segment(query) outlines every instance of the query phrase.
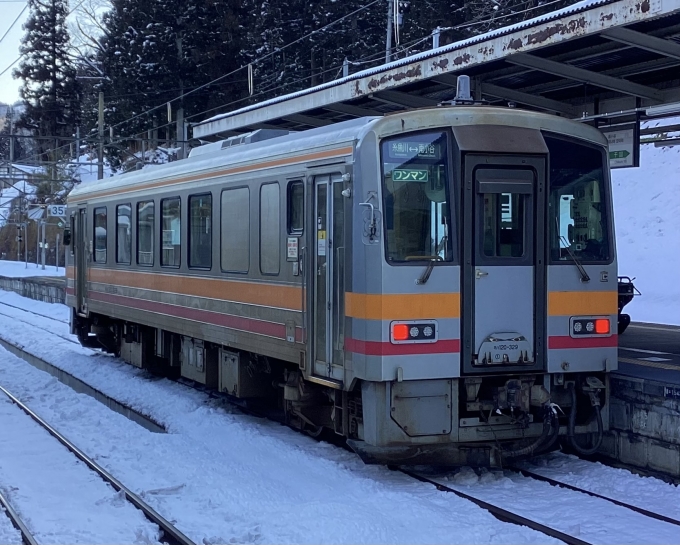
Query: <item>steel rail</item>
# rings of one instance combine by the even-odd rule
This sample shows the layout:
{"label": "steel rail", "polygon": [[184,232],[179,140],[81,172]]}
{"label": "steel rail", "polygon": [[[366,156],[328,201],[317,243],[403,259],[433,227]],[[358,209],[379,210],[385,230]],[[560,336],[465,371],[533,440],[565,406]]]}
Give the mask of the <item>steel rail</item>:
{"label": "steel rail", "polygon": [[166,519],[112,475],[88,456],[6,389],[0,385],[0,390],[14,403],[55,438],[93,471],[97,473],[103,480],[107,482],[117,491],[122,491],[129,502],[142,511],[147,518],[159,526],[164,533],[164,541],[171,545],[196,545],[189,538],[176,528]]}
{"label": "steel rail", "polygon": [[[10,315],[0,311],[0,315],[11,319],[28,325],[37,329],[39,329],[66,341],[75,344],[80,345],[79,342],[71,338],[52,331],[45,327],[40,326],[33,323],[29,321],[19,317]],[[36,316],[40,316],[45,317],[41,315],[36,313],[31,313]],[[57,322],[64,324],[63,322],[59,321]],[[0,303],[0,305],[4,305],[4,303]]]}
{"label": "steel rail", "polygon": [[399,471],[422,482],[431,484],[441,491],[449,492],[469,501],[488,511],[493,516],[502,521],[528,527],[549,536],[560,540],[570,545],[592,545],[590,543],[565,533],[507,510],[470,495],[453,488],[430,479],[422,475],[400,467]]}
{"label": "steel rail", "polygon": [[6,511],[8,517],[15,528],[20,532],[23,545],[38,545],[38,543],[35,539],[30,531],[4,495],[0,491],[0,503]]}
{"label": "steel rail", "polygon": [[31,310],[25,309],[19,306],[15,305],[2,301],[0,301],[1,305],[16,309],[26,313],[29,313],[40,317],[58,322],[64,324],[68,325],[69,321],[60,320],[60,319],[45,315]]}
{"label": "steel rail", "polygon": [[675,525],[680,526],[680,520],[653,512],[643,508],[624,502],[572,485],[533,472],[522,468],[515,467],[507,468],[517,472],[528,478],[546,482],[554,486],[578,492],[600,499],[610,502],[613,504],[629,509],[643,515],[657,520]]}

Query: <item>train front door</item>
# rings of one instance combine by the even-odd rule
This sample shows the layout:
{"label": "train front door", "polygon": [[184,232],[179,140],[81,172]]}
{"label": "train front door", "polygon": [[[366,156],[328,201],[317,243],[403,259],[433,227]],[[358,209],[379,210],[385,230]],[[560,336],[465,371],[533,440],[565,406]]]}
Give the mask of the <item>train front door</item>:
{"label": "train front door", "polygon": [[467,232],[465,236],[466,278],[465,316],[469,316],[464,333],[464,342],[467,353],[464,359],[466,372],[536,370],[543,367],[546,292],[544,251],[545,243],[544,225],[545,163],[542,158],[467,157],[465,166],[466,186],[465,208]]}
{"label": "train front door", "polygon": [[75,212],[75,229],[73,245],[74,251],[75,281],[75,287],[76,309],[79,314],[84,314],[87,312],[86,301],[87,277],[87,251],[86,229],[87,223],[86,208],[82,207]]}
{"label": "train front door", "polygon": [[345,234],[344,221],[346,200],[341,194],[343,187],[340,173],[314,177],[313,227],[312,231],[313,239],[309,245],[312,264],[312,298],[310,306],[312,310],[312,338],[313,374],[318,377],[326,378],[342,381],[344,377],[344,306]]}

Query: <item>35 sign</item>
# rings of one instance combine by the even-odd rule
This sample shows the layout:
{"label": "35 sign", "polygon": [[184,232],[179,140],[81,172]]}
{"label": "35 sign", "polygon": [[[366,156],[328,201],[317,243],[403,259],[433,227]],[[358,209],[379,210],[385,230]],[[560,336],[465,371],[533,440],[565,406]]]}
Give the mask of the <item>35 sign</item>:
{"label": "35 sign", "polygon": [[65,217],[66,215],[66,205],[48,205],[47,209],[48,211],[48,216]]}

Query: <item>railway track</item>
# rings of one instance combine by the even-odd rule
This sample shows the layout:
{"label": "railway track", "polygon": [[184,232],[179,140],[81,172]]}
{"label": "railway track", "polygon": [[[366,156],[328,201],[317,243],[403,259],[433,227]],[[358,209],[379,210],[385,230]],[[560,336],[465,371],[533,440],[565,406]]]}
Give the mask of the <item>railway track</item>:
{"label": "railway track", "polygon": [[[196,545],[189,538],[120,481],[97,463],[10,392],[0,385],[0,392],[18,407],[65,447],[91,470],[125,497],[125,499],[142,512],[148,520],[156,524],[163,531],[163,542],[169,545]],[[22,534],[22,538],[27,545],[38,545],[5,497],[1,501],[5,507],[10,518]]]}
{"label": "railway track", "polygon": [[23,545],[39,545],[28,528],[2,492],[0,490],[0,504],[5,510],[7,516],[14,527],[19,531]]}
{"label": "railway track", "polygon": [[[501,521],[528,527],[532,529],[571,545],[590,545],[590,542],[580,537],[574,536],[544,523],[529,518],[474,496],[468,491],[464,491],[454,485],[445,484],[438,480],[406,469],[399,469],[405,474],[422,482],[428,483],[434,486],[439,490],[453,493],[460,497],[472,502],[486,510]],[[611,498],[532,472],[530,470],[518,467],[513,467],[508,469],[529,479],[545,482],[553,486],[566,489],[592,497],[632,511],[650,519],[680,527],[680,521],[667,516],[663,515]],[[168,543],[182,543],[184,542],[168,539]],[[33,327],[39,327],[27,321],[25,322]]]}
{"label": "railway track", "polygon": [[[475,504],[484,509],[501,521],[528,527],[532,529],[571,545],[592,545],[592,543],[581,538],[567,533],[541,522],[529,518],[473,495],[457,487],[442,483],[438,478],[425,475],[409,469],[399,468],[401,472],[417,480],[431,484],[439,490],[452,493]],[[553,486],[569,490],[602,500],[616,506],[624,508],[653,520],[674,525],[680,526],[679,520],[618,500],[538,474],[526,469],[513,467],[508,469],[529,479],[547,483]]]}
{"label": "railway track", "polygon": [[[16,316],[16,313],[8,313],[0,311],[0,315],[25,324],[29,325],[34,328],[39,329],[52,335],[60,338],[76,345],[80,346],[80,343],[69,335],[63,335],[55,332],[46,327],[43,327],[25,319]],[[64,324],[65,322],[54,318],[43,315],[39,313],[22,309],[14,305],[11,305],[0,301],[0,305],[16,309],[25,313],[37,316],[43,319],[47,319],[55,321],[55,322]]]}
{"label": "railway track", "polygon": [[0,305],[1,305],[19,310],[25,313],[31,314],[60,323],[68,324],[68,320],[63,320],[50,316],[31,310],[25,309],[19,306],[15,305],[2,301],[0,301]]}
{"label": "railway track", "polygon": [[553,486],[570,490],[584,494],[593,497],[604,500],[618,506],[623,507],[652,519],[658,520],[664,522],[678,526],[680,526],[680,521],[671,517],[650,511],[641,507],[606,496],[548,477],[539,474],[523,468],[513,467],[510,469],[526,477],[548,483]]}
{"label": "railway track", "polygon": [[484,509],[501,521],[528,527],[549,536],[562,541],[570,545],[593,545],[588,542],[576,537],[560,531],[551,527],[480,499],[456,488],[441,483],[426,476],[404,468],[398,469],[405,474],[419,481],[431,484],[441,491],[452,493],[475,504]]}

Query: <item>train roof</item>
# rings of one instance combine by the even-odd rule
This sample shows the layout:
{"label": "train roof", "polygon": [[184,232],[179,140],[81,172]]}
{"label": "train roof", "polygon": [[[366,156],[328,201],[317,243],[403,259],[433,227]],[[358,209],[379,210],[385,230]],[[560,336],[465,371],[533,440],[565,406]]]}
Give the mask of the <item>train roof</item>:
{"label": "train roof", "polygon": [[69,202],[121,191],[135,191],[135,186],[147,186],[149,182],[168,180],[190,176],[194,181],[203,172],[208,176],[213,176],[215,171],[222,167],[261,162],[264,157],[271,159],[318,150],[331,149],[361,141],[366,134],[372,131],[385,135],[389,135],[441,126],[480,125],[507,125],[554,132],[604,145],[608,142],[600,131],[588,125],[549,114],[519,109],[474,105],[470,106],[449,106],[420,109],[374,117],[364,117],[310,130],[282,135],[274,134],[272,138],[233,145],[226,145],[219,142],[198,148],[186,159],[94,181],[82,183],[69,194]]}
{"label": "train roof", "polygon": [[306,131],[291,133],[260,141],[222,148],[211,144],[206,145],[209,150],[193,154],[189,158],[160,165],[150,165],[141,170],[126,173],[102,179],[82,183],[72,190],[68,197],[69,201],[85,199],[91,194],[120,189],[143,184],[152,180],[163,180],[203,172],[207,174],[220,167],[261,160],[264,155],[271,158],[317,149],[329,148],[355,141],[363,126],[379,118],[371,117],[364,117]]}

